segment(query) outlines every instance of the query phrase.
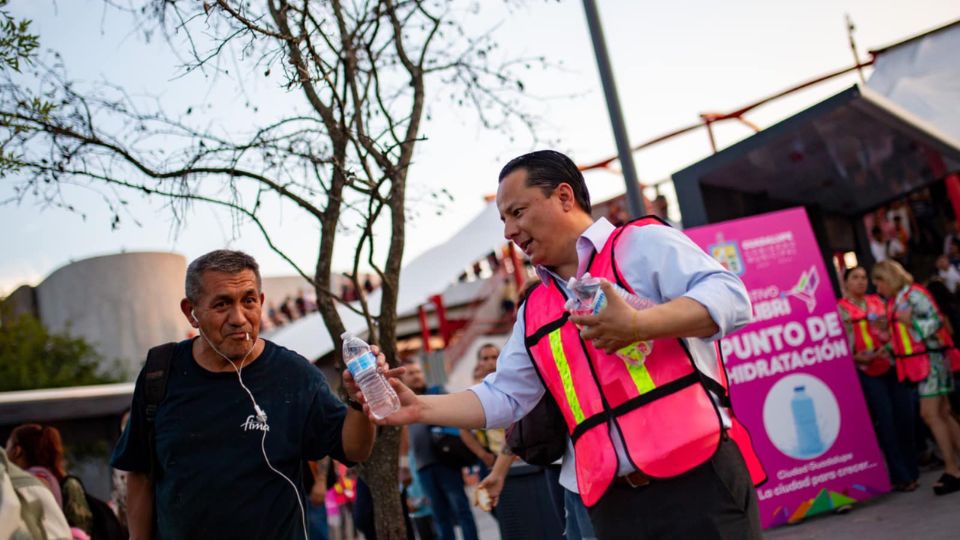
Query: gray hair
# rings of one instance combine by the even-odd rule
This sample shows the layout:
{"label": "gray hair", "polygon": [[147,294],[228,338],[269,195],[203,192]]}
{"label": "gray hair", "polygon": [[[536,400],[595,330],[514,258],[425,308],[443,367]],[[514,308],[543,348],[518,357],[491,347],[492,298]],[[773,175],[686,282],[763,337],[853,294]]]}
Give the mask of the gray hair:
{"label": "gray hair", "polygon": [[262,290],[262,282],[258,264],[253,257],[241,251],[225,250],[215,250],[200,257],[191,262],[187,269],[185,283],[185,292],[187,299],[196,304],[202,292],[202,273],[209,271],[213,271],[236,274],[248,269],[253,271],[256,277],[257,286],[258,290]]}

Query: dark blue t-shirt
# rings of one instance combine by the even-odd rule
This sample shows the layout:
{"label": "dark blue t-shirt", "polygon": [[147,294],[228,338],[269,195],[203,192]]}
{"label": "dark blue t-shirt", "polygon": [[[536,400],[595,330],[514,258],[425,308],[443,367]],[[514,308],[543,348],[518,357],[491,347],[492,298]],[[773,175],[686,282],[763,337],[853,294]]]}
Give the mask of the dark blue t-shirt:
{"label": "dark blue t-shirt", "polygon": [[[252,404],[234,372],[211,373],[198,365],[192,356],[190,340],[177,344],[165,397],[156,414],[157,478],[155,488],[155,510],[159,536],[163,539],[198,538],[256,538],[303,539],[300,511],[292,485],[268,468],[260,447],[265,426],[258,422]],[[341,434],[347,407],[330,391],[321,372],[298,354],[267,341],[260,358],[242,370],[243,380],[267,415],[266,452],[271,464],[294,482],[303,501],[301,461],[321,459],[325,454],[344,462]],[[135,387],[129,423],[117,445],[111,463],[117,469],[147,473],[150,463],[144,411],[143,373]]]}

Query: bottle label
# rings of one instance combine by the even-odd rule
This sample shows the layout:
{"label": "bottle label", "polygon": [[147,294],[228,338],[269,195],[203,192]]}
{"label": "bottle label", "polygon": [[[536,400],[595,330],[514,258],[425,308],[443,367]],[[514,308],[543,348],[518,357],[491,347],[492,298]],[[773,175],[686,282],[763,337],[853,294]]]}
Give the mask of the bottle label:
{"label": "bottle label", "polygon": [[592,314],[595,315],[599,314],[607,304],[607,300],[605,294],[602,289],[598,288],[595,294],[592,304]]}
{"label": "bottle label", "polygon": [[361,373],[371,368],[376,368],[377,364],[376,358],[372,352],[368,352],[350,361],[347,365],[351,375],[355,378]]}
{"label": "bottle label", "polygon": [[596,315],[600,313],[607,303],[606,297],[604,293],[601,289],[597,288],[595,292],[589,301],[583,299],[575,298],[572,302],[568,301],[570,305],[570,312],[577,315]]}

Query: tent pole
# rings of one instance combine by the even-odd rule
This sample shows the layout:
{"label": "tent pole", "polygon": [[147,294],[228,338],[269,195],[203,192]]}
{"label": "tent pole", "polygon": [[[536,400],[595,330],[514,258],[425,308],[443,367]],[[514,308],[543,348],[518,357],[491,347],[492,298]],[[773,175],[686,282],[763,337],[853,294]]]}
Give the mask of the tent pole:
{"label": "tent pole", "polygon": [[593,44],[595,55],[614,135],[626,187],[626,197],[630,214],[634,218],[644,215],[644,207],[640,191],[638,178],[632,156],[631,148],[618,96],[597,8],[594,0],[583,0],[584,9]]}

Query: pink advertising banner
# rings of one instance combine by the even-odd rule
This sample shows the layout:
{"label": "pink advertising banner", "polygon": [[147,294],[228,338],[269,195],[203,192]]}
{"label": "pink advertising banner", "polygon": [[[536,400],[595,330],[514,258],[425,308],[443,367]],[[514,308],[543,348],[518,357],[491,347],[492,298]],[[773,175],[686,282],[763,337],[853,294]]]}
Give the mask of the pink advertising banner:
{"label": "pink advertising banner", "polygon": [[765,528],[793,522],[889,491],[888,476],[859,384],[834,294],[809,222],[803,209],[793,209],[685,230],[691,239],[744,281],[753,302],[754,320],[750,325],[721,340],[735,412],[748,429],[768,476],[768,481],[757,489],[762,524]]}

